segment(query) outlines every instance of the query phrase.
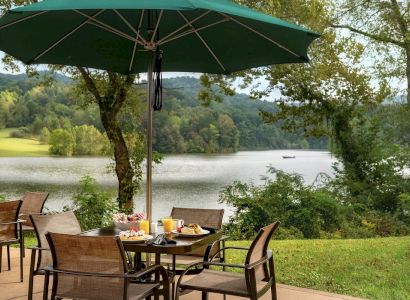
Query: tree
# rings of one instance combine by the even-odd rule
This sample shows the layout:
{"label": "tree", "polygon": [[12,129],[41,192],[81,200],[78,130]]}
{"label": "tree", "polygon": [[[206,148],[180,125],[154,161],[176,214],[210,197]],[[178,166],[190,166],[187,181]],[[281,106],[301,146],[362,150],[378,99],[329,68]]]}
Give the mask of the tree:
{"label": "tree", "polygon": [[70,131],[63,129],[55,129],[51,134],[49,140],[49,152],[52,154],[62,156],[72,156],[74,151],[75,140],[74,140],[73,136]]}
{"label": "tree", "polygon": [[380,75],[385,76],[403,78],[407,79],[407,103],[410,107],[410,1],[401,0],[367,0],[363,1],[351,0],[343,0],[341,5],[336,6],[335,17],[332,23],[332,27],[341,29],[345,29],[375,44],[375,48],[378,58],[373,58],[378,61],[377,68]]}

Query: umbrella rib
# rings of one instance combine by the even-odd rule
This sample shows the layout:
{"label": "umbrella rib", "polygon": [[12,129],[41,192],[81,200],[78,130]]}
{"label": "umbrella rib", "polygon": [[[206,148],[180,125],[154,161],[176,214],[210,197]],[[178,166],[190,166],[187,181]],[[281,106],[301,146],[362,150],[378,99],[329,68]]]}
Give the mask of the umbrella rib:
{"label": "umbrella rib", "polygon": [[15,21],[13,21],[7,24],[0,26],[0,30],[1,30],[8,27],[24,21],[35,17],[43,14],[47,12],[48,11],[43,11],[36,13],[32,15],[25,17],[21,19],[19,19]]}
{"label": "umbrella rib", "polygon": [[304,57],[296,53],[284,46],[278,42],[272,39],[260,32],[249,26],[230,16],[225,14],[226,13],[218,13],[228,18],[234,22],[244,27],[258,35],[269,41],[274,44],[278,47],[282,49],[296,57],[304,59]]}
{"label": "umbrella rib", "polygon": [[201,19],[211,12],[209,9],[208,11],[207,11],[194,19],[188,23],[183,25],[183,26],[170,33],[163,38],[158,41],[158,44],[161,44],[173,35],[177,33],[183,29],[189,26],[197,21]]}
{"label": "umbrella rib", "polygon": [[[204,39],[198,32],[195,27],[191,24],[189,26],[191,27],[193,31],[204,45],[208,50],[213,57],[224,71],[226,72],[227,70],[225,67],[208,44]],[[178,9],[178,12],[180,15],[185,21],[185,22],[189,23],[189,21]]]}
{"label": "umbrella rib", "polygon": [[156,35],[157,32],[161,21],[161,19],[163,15],[164,10],[161,10],[160,14],[157,21],[154,31],[151,38],[151,43],[153,43],[155,39]]}
{"label": "umbrella rib", "polygon": [[[131,72],[134,61],[137,45],[138,44],[135,40],[134,45],[132,55],[129,66],[129,72]],[[137,40],[138,38],[139,35],[140,37],[140,32],[142,25],[143,20],[145,12],[145,10],[142,10],[142,11],[138,27],[136,34]]]}
{"label": "umbrella rib", "polygon": [[143,43],[141,41],[137,40],[131,36],[109,25],[105,24],[105,23],[94,18],[80,11],[75,9],[74,11],[83,16],[87,18],[91,21],[93,21],[89,23],[92,24],[96,26],[106,30],[119,36],[135,42],[136,40],[139,44],[143,45]]}
{"label": "umbrella rib", "polygon": [[164,40],[160,43],[158,44],[161,45],[170,42],[176,39],[178,39],[190,34],[194,33],[195,31],[198,32],[210,27],[229,21],[231,21],[227,18],[220,20],[215,22],[196,29],[191,29],[177,35],[166,40]]}
{"label": "umbrella rib", "polygon": [[[28,64],[30,64],[34,62],[47,53],[57,46],[62,42],[65,40],[88,23],[89,23],[89,18],[78,25],[73,29],[58,40],[55,42],[50,46],[44,50],[39,54],[32,59],[28,61]],[[101,14],[104,10],[99,10],[98,12],[93,15],[93,17],[96,17]]]}
{"label": "umbrella rib", "polygon": [[[144,38],[139,34],[140,30],[138,29],[138,31],[136,30],[135,29],[128,21],[118,10],[114,9],[115,12],[123,21],[136,35],[137,40],[139,38],[140,38],[142,43],[146,42]],[[142,15],[143,15],[145,10],[142,10]],[[141,22],[139,25],[139,28],[141,27]]]}

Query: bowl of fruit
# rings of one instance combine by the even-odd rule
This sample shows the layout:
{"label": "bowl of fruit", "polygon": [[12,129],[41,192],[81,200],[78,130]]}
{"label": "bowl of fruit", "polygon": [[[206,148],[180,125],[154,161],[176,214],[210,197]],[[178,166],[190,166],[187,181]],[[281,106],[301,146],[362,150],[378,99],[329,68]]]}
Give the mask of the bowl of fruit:
{"label": "bowl of fruit", "polygon": [[122,231],[125,231],[130,230],[131,227],[136,228],[134,229],[139,230],[140,221],[145,219],[145,218],[144,214],[140,213],[135,213],[128,215],[127,215],[123,213],[114,213],[112,217],[116,228]]}

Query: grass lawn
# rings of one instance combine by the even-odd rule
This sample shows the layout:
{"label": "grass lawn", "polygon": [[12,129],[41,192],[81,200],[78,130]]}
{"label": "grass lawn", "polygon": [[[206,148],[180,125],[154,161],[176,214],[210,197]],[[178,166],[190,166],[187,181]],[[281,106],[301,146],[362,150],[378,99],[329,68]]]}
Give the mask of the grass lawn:
{"label": "grass lawn", "polygon": [[[361,239],[349,240],[293,240],[273,241],[269,244],[275,254],[277,282],[291,285],[353,296],[362,297],[367,299],[400,300],[410,299],[410,237],[399,237],[397,238]],[[246,251],[230,250],[227,254],[227,262],[238,263],[244,263]],[[249,246],[251,242],[243,241],[241,242],[228,242],[227,245]],[[26,246],[35,245],[35,237],[26,238]]]}
{"label": "grass lawn", "polygon": [[9,133],[15,129],[0,129],[0,157],[33,157],[48,156],[48,145],[40,145],[39,141],[29,139],[11,138],[9,137]]}
{"label": "grass lawn", "polygon": [[[400,237],[398,238],[362,239],[348,240],[296,240],[272,241],[269,246],[274,249],[276,265],[276,274],[278,282],[291,285],[370,299],[396,299],[410,299],[410,237]],[[228,262],[242,263],[246,254],[232,249],[227,255]],[[249,246],[249,242],[228,242],[229,245]]]}

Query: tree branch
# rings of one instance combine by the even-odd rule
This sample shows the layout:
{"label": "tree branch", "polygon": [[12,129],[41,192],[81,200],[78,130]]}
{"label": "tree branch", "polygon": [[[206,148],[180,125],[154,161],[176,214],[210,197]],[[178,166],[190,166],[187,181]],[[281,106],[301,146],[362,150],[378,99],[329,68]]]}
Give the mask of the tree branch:
{"label": "tree branch", "polygon": [[385,42],[393,44],[402,48],[405,48],[405,43],[396,40],[391,38],[373,34],[360,30],[348,25],[336,24],[331,24],[331,27],[334,28],[346,29],[350,30],[350,31],[364,36],[380,42]]}
{"label": "tree branch", "polygon": [[396,17],[396,21],[397,21],[401,32],[403,36],[405,41],[406,41],[406,35],[408,31],[407,26],[407,25],[404,18],[401,14],[400,12],[400,8],[396,0],[391,0],[391,4],[394,15]]}
{"label": "tree branch", "polygon": [[90,75],[85,69],[84,67],[77,67],[85,83],[87,88],[94,96],[99,103],[103,102],[102,101],[102,98],[93,80]]}

